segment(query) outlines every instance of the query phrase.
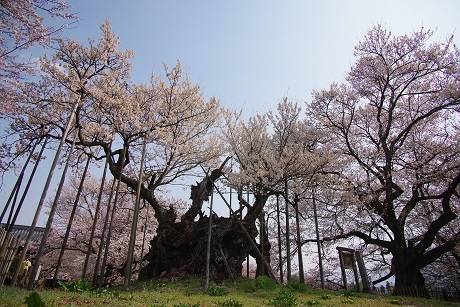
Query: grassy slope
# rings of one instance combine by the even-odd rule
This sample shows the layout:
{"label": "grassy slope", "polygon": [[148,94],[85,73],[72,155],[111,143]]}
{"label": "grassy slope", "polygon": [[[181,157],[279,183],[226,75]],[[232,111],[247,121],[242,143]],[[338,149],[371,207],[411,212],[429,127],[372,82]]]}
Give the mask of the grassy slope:
{"label": "grassy slope", "polygon": [[[288,289],[265,282],[241,281],[234,283],[228,283],[224,285],[229,292],[222,296],[214,296],[204,293],[200,290],[200,282],[197,278],[183,281],[165,283],[157,281],[138,283],[128,291],[114,288],[109,290],[76,292],[68,292],[56,290],[43,290],[38,292],[47,306],[162,306],[194,307],[199,306],[217,306],[230,299],[236,300],[244,306],[267,306],[283,291],[292,292],[297,299],[298,306],[393,306],[397,305],[424,306],[460,306],[459,304],[433,300],[395,297],[384,297],[346,292],[325,291],[309,289],[301,287],[295,287]],[[24,306],[24,299],[30,292],[20,289],[16,289],[8,288],[0,288],[0,306]]]}

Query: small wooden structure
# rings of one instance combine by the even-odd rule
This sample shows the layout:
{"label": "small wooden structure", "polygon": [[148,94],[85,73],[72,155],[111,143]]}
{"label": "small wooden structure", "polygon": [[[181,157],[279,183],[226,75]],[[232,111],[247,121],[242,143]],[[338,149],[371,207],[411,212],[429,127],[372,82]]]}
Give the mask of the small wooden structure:
{"label": "small wooden structure", "polygon": [[[370,282],[361,252],[358,250],[342,247],[337,247],[338,251],[344,289],[347,289],[347,279],[345,269],[351,269],[353,270],[356,287],[356,291],[360,291],[360,282],[359,277],[360,276],[361,277],[362,289],[363,292],[371,292]],[[359,268],[359,276],[358,275],[358,270]]]}
{"label": "small wooden structure", "polygon": [[[23,243],[28,233],[30,227],[21,225],[13,225],[9,234],[5,229],[6,224],[0,224],[0,248],[1,246],[0,255],[0,286],[4,284],[7,277],[12,277],[11,266],[18,252],[23,247]],[[32,243],[36,243],[40,241],[43,234],[44,229],[41,227],[35,227],[35,229],[31,241]]]}

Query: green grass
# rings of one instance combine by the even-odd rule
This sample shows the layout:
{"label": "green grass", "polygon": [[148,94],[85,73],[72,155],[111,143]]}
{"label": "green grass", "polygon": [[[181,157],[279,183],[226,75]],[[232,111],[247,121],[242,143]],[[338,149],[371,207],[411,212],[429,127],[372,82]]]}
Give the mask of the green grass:
{"label": "green grass", "polygon": [[[298,285],[280,286],[273,283],[269,280],[242,280],[235,282],[226,282],[222,285],[212,285],[214,290],[218,295],[203,292],[199,279],[194,278],[173,282],[157,281],[141,282],[137,283],[128,290],[121,288],[115,288],[92,291],[36,290],[46,306],[108,306],[112,307],[119,306],[159,306],[186,307],[211,306],[237,307],[244,306],[393,306],[397,305],[408,306],[460,306],[460,304],[451,303],[442,301],[415,298],[391,297],[382,297],[369,294],[354,293],[351,296],[348,292],[336,291],[318,290]],[[5,287],[0,289],[0,306],[25,306],[26,297],[30,296],[33,292],[15,288]],[[221,291],[216,289],[226,289]]]}

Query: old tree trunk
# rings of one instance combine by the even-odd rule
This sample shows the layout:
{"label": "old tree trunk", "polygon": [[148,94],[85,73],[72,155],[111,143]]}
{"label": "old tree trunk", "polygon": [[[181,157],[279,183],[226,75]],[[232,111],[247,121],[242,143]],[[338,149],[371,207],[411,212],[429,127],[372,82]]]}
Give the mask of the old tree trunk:
{"label": "old tree trunk", "polygon": [[[191,193],[192,205],[185,214],[178,219],[175,210],[171,207],[162,214],[156,214],[158,222],[157,235],[150,241],[150,250],[143,258],[149,262],[141,271],[139,279],[147,279],[161,277],[174,278],[189,275],[200,275],[205,272],[206,258],[206,249],[209,217],[204,215],[201,210],[204,202],[208,201],[214,182],[222,175],[222,167],[213,171],[199,183],[191,187]],[[239,225],[237,219],[240,219],[241,212],[237,212],[231,217],[217,217],[214,213],[212,230],[211,249],[210,276],[212,280],[221,280],[240,277],[247,252],[257,259],[258,268],[262,265],[254,252],[251,244]],[[255,222],[266,201],[266,196],[257,196],[254,205],[250,206],[248,212],[241,221],[254,241],[258,234]],[[270,244],[266,240],[263,251],[269,261]],[[240,196],[240,203],[244,201]],[[256,244],[259,249],[260,245]]]}

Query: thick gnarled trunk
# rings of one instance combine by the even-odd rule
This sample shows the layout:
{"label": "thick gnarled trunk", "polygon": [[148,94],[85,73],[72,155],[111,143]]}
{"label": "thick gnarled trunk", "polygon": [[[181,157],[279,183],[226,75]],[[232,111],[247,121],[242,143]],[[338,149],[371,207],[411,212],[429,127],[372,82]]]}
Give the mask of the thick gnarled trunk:
{"label": "thick gnarled trunk", "polygon": [[[151,240],[149,253],[143,258],[148,261],[148,265],[141,270],[140,279],[147,279],[160,277],[175,278],[190,275],[201,275],[205,273],[208,217],[204,216],[194,223],[172,222],[160,225],[157,231],[157,235]],[[213,281],[220,281],[226,279],[241,277],[242,265],[245,260],[246,255],[251,249],[250,245],[245,238],[238,225],[234,219],[213,216],[213,225],[211,244],[210,276]],[[257,236],[251,228],[247,227],[251,236]]]}
{"label": "thick gnarled trunk", "polygon": [[425,280],[422,274],[421,275],[420,267],[417,266],[416,260],[409,257],[407,257],[404,259],[397,260],[394,262],[395,276],[395,282],[394,295],[408,296],[423,297],[429,297],[429,295],[425,285]]}

